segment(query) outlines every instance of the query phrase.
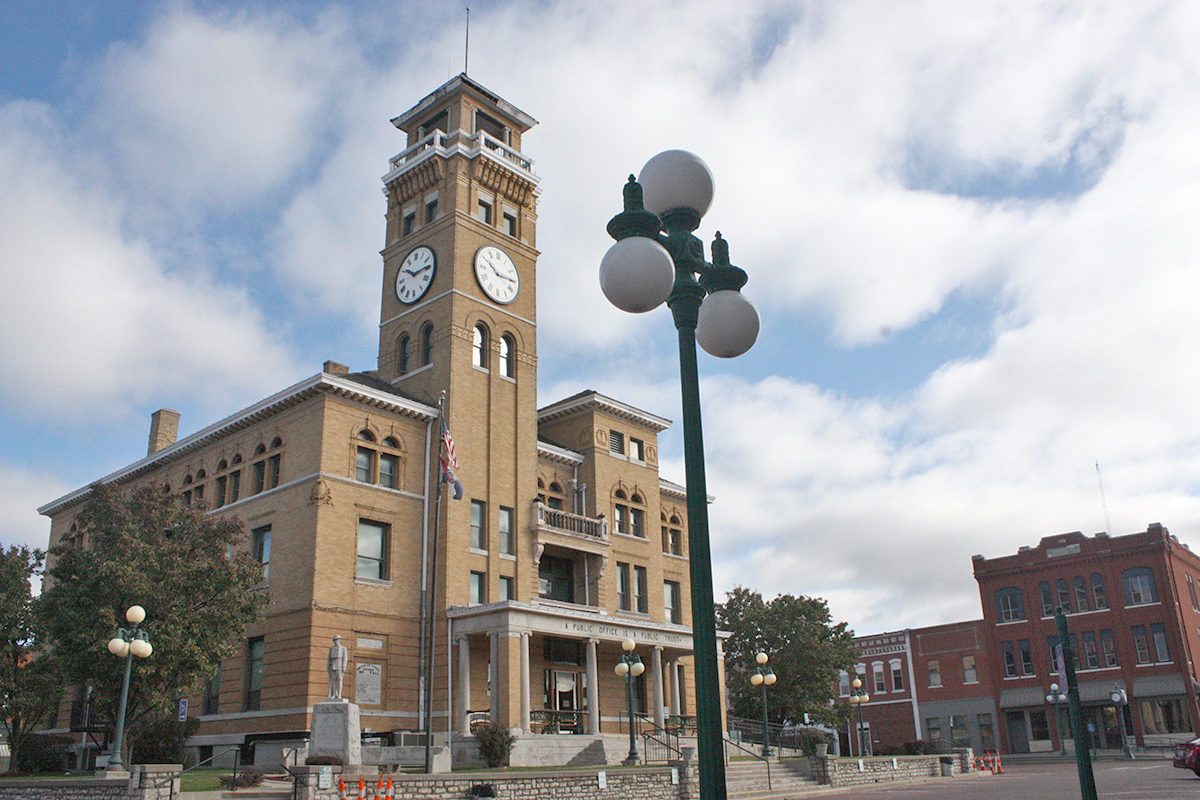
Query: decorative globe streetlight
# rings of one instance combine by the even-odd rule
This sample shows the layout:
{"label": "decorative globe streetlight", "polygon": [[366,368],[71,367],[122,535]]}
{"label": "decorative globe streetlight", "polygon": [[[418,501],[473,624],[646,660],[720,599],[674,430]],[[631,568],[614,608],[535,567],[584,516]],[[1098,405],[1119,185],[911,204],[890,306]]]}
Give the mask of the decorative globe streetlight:
{"label": "decorative globe streetlight", "polygon": [[766,687],[772,685],[776,682],[776,676],[766,664],[769,656],[764,652],[759,652],[756,656],[757,667],[755,673],[751,675],[750,682],[755,686],[760,686],[762,691],[763,727],[763,743],[762,756],[770,757],[768,715],[767,710],[767,700]]}
{"label": "decorative globe streetlight", "polygon": [[633,703],[633,679],[643,674],[645,667],[639,656],[632,653],[636,645],[633,640],[627,638],[622,643],[623,653],[620,660],[615,666],[614,670],[617,675],[625,679],[629,725],[629,734],[630,750],[623,764],[628,765],[635,765],[639,759],[636,744]]}
{"label": "decorative globe streetlight", "polygon": [[859,758],[867,755],[867,748],[863,736],[863,716],[862,705],[870,701],[870,697],[866,690],[862,688],[864,684],[860,678],[856,677],[851,684],[853,688],[851,695],[848,699],[850,703],[856,705],[858,709],[858,742]]}
{"label": "decorative globe streetlight", "polygon": [[1065,704],[1068,699],[1067,695],[1061,691],[1057,683],[1050,684],[1050,691],[1046,696],[1046,701],[1051,707],[1055,723],[1055,727],[1060,739],[1062,757],[1066,758],[1067,754],[1067,750],[1063,727],[1060,722],[1060,704]]}
{"label": "decorative globe streetlight", "polygon": [[125,670],[114,734],[114,741],[108,767],[111,771],[123,769],[122,751],[124,728],[133,656],[148,658],[153,652],[147,633],[138,626],[145,620],[146,612],[140,605],[133,605],[126,611],[125,619],[133,625],[130,629],[119,628],[116,635],[107,644],[108,651],[116,656],[125,658]]}
{"label": "decorative globe streetlight", "polygon": [[697,342],[710,354],[725,358],[741,355],[756,342],[760,325],[757,310],[739,291],[748,279],[745,272],[729,263],[728,243],[717,233],[711,248],[712,263],[705,261],[702,243],[693,233],[713,200],[713,179],[707,166],[697,155],[672,149],[649,159],[636,180],[632,174],[623,189],[624,211],[611,220],[606,229],[616,241],[601,260],[600,275],[601,290],[615,306],[631,313],[644,313],[666,302],[672,313],[679,341],[693,635],[696,679],[697,748],[701,791],[705,800],[726,800],[726,788],[707,500],[696,349]]}

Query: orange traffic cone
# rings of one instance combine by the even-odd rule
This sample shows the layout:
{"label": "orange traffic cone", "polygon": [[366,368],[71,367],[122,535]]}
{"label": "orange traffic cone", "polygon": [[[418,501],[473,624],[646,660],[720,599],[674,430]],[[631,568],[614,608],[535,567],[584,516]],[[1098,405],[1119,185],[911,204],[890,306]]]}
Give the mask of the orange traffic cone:
{"label": "orange traffic cone", "polygon": [[358,797],[365,799],[365,779],[362,777],[360,777],[359,784]]}
{"label": "orange traffic cone", "polygon": [[344,781],[342,778],[339,778],[339,790],[340,800],[348,800]]}
{"label": "orange traffic cone", "polygon": [[1003,774],[1002,761],[997,750],[995,757],[995,774]]}
{"label": "orange traffic cone", "polygon": [[387,779],[386,790],[386,796],[387,800],[394,800],[394,792],[392,778],[389,774]]}

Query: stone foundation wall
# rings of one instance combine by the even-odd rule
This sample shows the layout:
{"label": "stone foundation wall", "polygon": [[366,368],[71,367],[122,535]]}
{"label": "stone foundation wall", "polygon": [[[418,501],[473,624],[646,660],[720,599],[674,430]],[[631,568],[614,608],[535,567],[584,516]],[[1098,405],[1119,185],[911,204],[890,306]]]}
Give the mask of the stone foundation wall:
{"label": "stone foundation wall", "polygon": [[957,750],[950,754],[940,755],[852,758],[838,758],[830,757],[810,759],[813,778],[823,784],[840,787],[913,780],[943,776],[942,759],[949,760],[950,775],[969,774],[972,770],[973,762],[971,750]]}
{"label": "stone foundation wall", "polygon": [[182,767],[178,765],[137,765],[128,773],[114,773],[114,777],[72,780],[12,781],[0,782],[0,800],[170,800],[179,796],[180,790],[179,775]]}

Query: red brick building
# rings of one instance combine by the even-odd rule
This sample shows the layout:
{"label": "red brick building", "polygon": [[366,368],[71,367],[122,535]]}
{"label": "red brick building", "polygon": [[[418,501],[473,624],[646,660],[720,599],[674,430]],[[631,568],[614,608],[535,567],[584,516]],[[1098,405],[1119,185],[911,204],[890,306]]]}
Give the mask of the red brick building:
{"label": "red brick building", "polygon": [[[1200,651],[1200,558],[1156,522],[1142,532],[1116,537],[1075,532],[1043,538],[1036,547],[1022,546],[1015,555],[992,558],[973,556],[974,575],[980,590],[984,619],[857,637],[861,657],[855,668],[871,700],[861,705],[863,739],[867,753],[883,753],[917,739],[1008,753],[1044,752],[1062,748],[1061,730],[1070,736],[1065,703],[1048,703],[1051,683],[1064,688],[1056,647],[1060,644],[1053,611],[1065,606],[1070,644],[1074,650],[1082,704],[1094,747],[1119,750],[1124,744],[1155,745],[1192,737],[1200,715],[1194,654]],[[841,752],[859,754],[858,710],[852,705],[852,721],[841,732]],[[841,676],[838,703],[849,699],[851,675]],[[1123,690],[1128,703],[1113,702],[1113,692]]]}
{"label": "red brick building", "polygon": [[[1046,703],[1051,683],[1063,684],[1054,648],[1060,643],[1053,614],[1057,607],[1066,607],[1070,642],[1075,651],[1081,698],[1094,745],[1103,749],[1121,748],[1124,735],[1135,737],[1139,745],[1182,739],[1193,732],[1198,710],[1193,654],[1200,648],[1200,604],[1195,583],[1200,577],[1200,558],[1156,522],[1144,532],[1112,538],[1103,533],[1090,537],[1078,532],[1046,537],[1035,547],[1021,547],[1015,555],[994,558],[972,557],[984,612],[988,661],[995,673],[993,692],[1002,717],[998,734],[1005,752],[1037,752],[1061,746],[1057,716],[1066,724],[1065,712]],[[1111,693],[1123,688],[1129,700],[1128,706],[1112,702]]]}

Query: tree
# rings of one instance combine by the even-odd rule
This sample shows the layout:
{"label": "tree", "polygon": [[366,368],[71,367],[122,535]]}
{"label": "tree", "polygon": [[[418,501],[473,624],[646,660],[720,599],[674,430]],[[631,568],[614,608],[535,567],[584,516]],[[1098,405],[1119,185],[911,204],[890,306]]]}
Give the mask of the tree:
{"label": "tree", "polygon": [[143,626],[155,650],[149,658],[134,660],[125,723],[133,741],[141,720],[171,712],[178,697],[195,693],[237,649],[247,625],[261,620],[268,596],[254,587],[263,581],[262,567],[244,550],[242,524],[237,518],[208,516],[201,507],[188,507],[158,487],[140,487],[126,494],[113,485],[94,484],[89,501],[75,521],[87,540],[65,540],[51,550],[46,585],[37,604],[63,680],[72,686],[92,685],[91,719],[115,722],[125,661],[111,655],[105,647],[119,627],[126,627],[125,610],[136,603],[147,611]]}
{"label": "tree", "polygon": [[38,723],[45,720],[51,707],[57,702],[61,687],[45,659],[36,657],[42,641],[34,612],[31,579],[41,574],[45,556],[43,551],[22,545],[12,545],[6,550],[0,550],[0,645],[4,649],[0,667],[0,720],[6,729],[11,750],[11,763],[17,771],[24,764],[25,740]]}
{"label": "tree", "polygon": [[813,719],[832,723],[840,720],[838,709],[829,707],[829,700],[836,688],[839,670],[849,670],[857,657],[852,633],[845,622],[834,623],[825,600],[802,596],[782,595],[765,602],[760,593],[736,586],[716,608],[719,628],[732,633],[724,645],[730,715],[760,720],[762,689],[752,685],[750,679],[757,666],[755,657],[760,651],[769,655],[768,665],[778,678],[768,690],[768,717],[775,722],[799,722],[807,712]]}

